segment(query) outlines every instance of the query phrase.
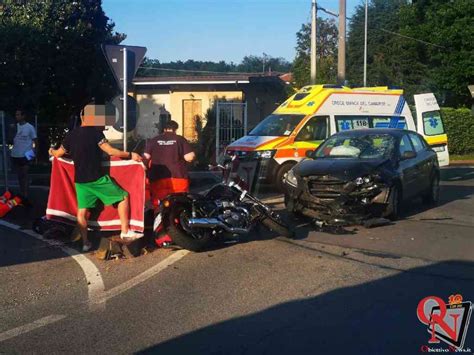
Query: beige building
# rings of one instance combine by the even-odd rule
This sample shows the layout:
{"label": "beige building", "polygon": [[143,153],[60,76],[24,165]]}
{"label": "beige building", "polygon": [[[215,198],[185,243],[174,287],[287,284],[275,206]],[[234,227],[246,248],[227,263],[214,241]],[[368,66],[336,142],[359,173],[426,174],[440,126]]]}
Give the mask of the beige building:
{"label": "beige building", "polygon": [[216,100],[223,100],[239,102],[247,102],[248,128],[252,127],[269,114],[286,98],[285,88],[287,84],[277,75],[239,74],[237,75],[203,76],[173,77],[137,77],[133,83],[132,93],[138,104],[138,120],[135,135],[141,138],[148,138],[157,134],[160,120],[169,112],[171,118],[179,123],[180,127],[179,133],[183,135],[189,140],[197,139],[196,130],[196,124],[205,124],[206,112],[215,104]]}

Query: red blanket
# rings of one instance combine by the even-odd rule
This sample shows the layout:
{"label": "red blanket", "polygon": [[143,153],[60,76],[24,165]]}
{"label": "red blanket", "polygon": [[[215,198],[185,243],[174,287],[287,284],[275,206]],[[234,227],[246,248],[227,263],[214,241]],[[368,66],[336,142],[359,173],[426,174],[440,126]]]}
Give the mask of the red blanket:
{"label": "red blanket", "polygon": [[[50,190],[46,214],[48,219],[71,224],[76,223],[77,203],[74,181],[74,165],[72,161],[60,158],[62,159],[53,159]],[[142,232],[144,228],[145,184],[145,172],[143,164],[132,161],[112,160],[114,161],[103,162],[103,167],[108,170],[109,175],[130,195],[130,229]],[[90,228],[102,230],[120,230],[120,222],[117,209],[112,206],[100,207],[92,211],[89,223]]]}

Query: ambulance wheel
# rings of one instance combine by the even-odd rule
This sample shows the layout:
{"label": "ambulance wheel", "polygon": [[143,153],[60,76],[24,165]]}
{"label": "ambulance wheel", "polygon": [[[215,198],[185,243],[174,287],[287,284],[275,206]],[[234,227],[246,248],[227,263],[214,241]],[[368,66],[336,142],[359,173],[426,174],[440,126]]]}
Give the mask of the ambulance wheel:
{"label": "ambulance wheel", "polygon": [[286,173],[293,168],[296,164],[295,162],[287,162],[282,165],[278,170],[276,175],[274,184],[280,192],[285,192],[285,185],[283,181],[283,179]]}

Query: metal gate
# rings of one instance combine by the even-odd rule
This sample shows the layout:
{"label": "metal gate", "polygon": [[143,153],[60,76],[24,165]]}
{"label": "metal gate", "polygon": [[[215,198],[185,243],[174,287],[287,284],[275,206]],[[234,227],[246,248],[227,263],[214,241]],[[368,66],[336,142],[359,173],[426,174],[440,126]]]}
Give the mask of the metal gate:
{"label": "metal gate", "polygon": [[218,101],[216,107],[216,158],[223,154],[226,147],[233,142],[246,134],[247,130],[247,103],[235,102]]}

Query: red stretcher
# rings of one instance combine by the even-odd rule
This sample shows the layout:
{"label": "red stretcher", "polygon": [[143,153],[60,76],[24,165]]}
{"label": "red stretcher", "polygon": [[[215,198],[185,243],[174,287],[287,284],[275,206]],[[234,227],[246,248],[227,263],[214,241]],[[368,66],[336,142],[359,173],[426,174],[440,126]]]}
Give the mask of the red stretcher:
{"label": "red stretcher", "polygon": [[[130,229],[139,232],[144,232],[145,206],[146,199],[145,195],[146,189],[145,185],[146,175],[144,164],[129,160],[121,160],[112,158],[110,161],[103,161],[102,166],[121,188],[128,192],[130,197]],[[74,163],[70,160],[63,158],[54,159],[52,165],[51,182],[46,214],[48,220],[69,224],[76,224],[77,202],[74,181]],[[116,208],[112,206],[101,206],[91,211],[89,222],[89,227],[94,230],[113,231],[121,229],[118,213]]]}

